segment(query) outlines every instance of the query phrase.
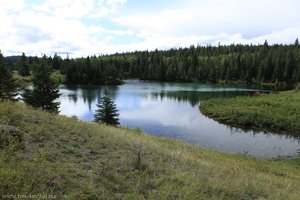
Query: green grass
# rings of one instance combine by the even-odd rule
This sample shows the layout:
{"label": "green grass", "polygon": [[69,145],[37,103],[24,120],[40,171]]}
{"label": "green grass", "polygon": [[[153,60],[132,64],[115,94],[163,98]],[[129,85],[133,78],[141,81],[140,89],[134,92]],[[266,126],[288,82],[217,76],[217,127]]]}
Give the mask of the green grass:
{"label": "green grass", "polygon": [[52,80],[53,80],[57,83],[64,83],[65,81],[65,76],[64,74],[63,76],[59,70],[53,70],[51,76]]}
{"label": "green grass", "polygon": [[273,131],[273,132],[290,134],[296,136],[300,136],[300,91],[294,90],[284,92],[268,94],[263,94],[259,96],[238,97],[227,99],[214,99],[202,102],[200,108],[201,112],[207,116],[212,118],[218,121],[229,125],[246,129],[253,129],[259,131]]}
{"label": "green grass", "polygon": [[171,139],[156,137],[145,134],[139,130],[132,130],[125,128],[119,128],[85,122],[62,116],[57,116],[29,108],[21,103],[1,102],[0,107],[0,125],[11,125],[17,127],[23,135],[23,139],[21,143],[12,138],[0,148],[0,195],[35,194],[45,194],[54,195],[59,199],[189,199],[299,199],[300,193],[300,158],[286,160],[264,160],[238,155],[234,155],[212,151]]}
{"label": "green grass", "polygon": [[[31,78],[33,77],[29,76],[22,76],[17,72],[19,71],[13,71],[13,77],[16,81],[16,82],[20,87],[24,87],[28,86],[32,84]],[[65,81],[65,75],[62,75],[59,70],[53,70],[51,76],[52,80],[56,83],[64,83]]]}
{"label": "green grass", "polygon": [[12,74],[13,74],[13,78],[15,79],[17,84],[19,85],[17,86],[24,87],[25,87],[33,83],[31,81],[31,76],[21,76],[18,71],[13,71]]}

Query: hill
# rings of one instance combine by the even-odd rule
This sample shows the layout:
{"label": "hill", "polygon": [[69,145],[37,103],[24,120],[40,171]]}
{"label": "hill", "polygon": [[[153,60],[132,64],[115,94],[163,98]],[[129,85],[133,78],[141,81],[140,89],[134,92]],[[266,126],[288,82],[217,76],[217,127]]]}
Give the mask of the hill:
{"label": "hill", "polygon": [[31,109],[21,103],[1,102],[0,108],[0,194],[5,199],[13,195],[46,195],[62,199],[297,199],[300,195],[300,158],[281,160],[262,160],[254,158],[217,152],[170,139],[151,136],[138,131],[125,128],[118,128],[80,121],[74,118],[53,115],[45,112]]}

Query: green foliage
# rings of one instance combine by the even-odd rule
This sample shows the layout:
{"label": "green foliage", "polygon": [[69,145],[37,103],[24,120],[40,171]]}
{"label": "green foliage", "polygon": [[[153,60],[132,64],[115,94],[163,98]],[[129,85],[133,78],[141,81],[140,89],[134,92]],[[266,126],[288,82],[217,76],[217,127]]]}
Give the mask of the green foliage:
{"label": "green foliage", "polygon": [[22,76],[29,76],[30,74],[30,68],[26,58],[25,53],[22,53],[22,54],[19,64],[19,74]]}
{"label": "green foliage", "polygon": [[[275,84],[279,82],[284,83],[286,90],[295,87],[295,84],[300,81],[300,49],[297,39],[294,44],[288,45],[269,45],[267,41],[262,45],[254,45],[204,46],[192,46],[189,48],[184,48],[165,50],[145,51],[110,55],[94,56],[83,58],[70,59],[69,57],[63,59],[56,54],[53,58],[44,56],[43,58],[28,57],[29,68],[34,63],[40,60],[46,61],[54,69],[60,70],[65,76],[67,83],[78,84],[99,84],[114,85],[122,84],[123,78],[138,78],[142,80],[181,81],[206,82],[234,82],[239,81],[250,83],[254,82],[261,83]],[[14,66],[13,60],[18,61],[18,58],[7,58],[7,62]],[[20,62],[23,63],[23,55]]]}
{"label": "green foliage", "polygon": [[2,54],[0,50],[0,100],[15,100],[16,94],[17,96],[17,86],[15,80],[13,79],[11,71],[8,69],[4,62],[4,59]]}
{"label": "green foliage", "polygon": [[63,61],[63,70],[66,74],[67,81],[71,83],[85,83],[118,84],[119,82],[114,80],[125,78],[138,78],[142,80],[181,81],[208,82],[231,82],[240,81],[247,82],[270,83],[274,84],[278,82],[284,83],[286,89],[294,87],[296,82],[300,81],[300,60],[299,53],[300,49],[296,43],[292,45],[269,45],[267,41],[262,45],[255,46],[243,45],[236,45],[212,47],[213,46],[192,46],[189,48],[172,49],[165,51],[160,51],[156,50],[151,52],[146,51],[84,58],[74,59]]}
{"label": "green foliage", "polygon": [[66,80],[68,83],[85,84],[94,84],[115,85],[122,84],[122,79],[124,78],[123,69],[121,69],[121,65],[125,70],[127,65],[123,58],[114,60],[111,58],[98,58],[94,56],[93,57],[70,59],[68,58],[63,61],[61,70],[66,76]]}
{"label": "green foliage", "polygon": [[[16,71],[12,71],[13,79],[15,79],[15,81],[18,87],[23,88],[25,88],[31,85],[32,85],[32,75],[28,76],[22,76]],[[58,70],[52,70],[51,77],[51,78],[54,82],[58,84],[63,83],[65,83],[65,75],[61,74],[62,73]]]}
{"label": "green foliage", "polygon": [[110,125],[115,125],[113,126],[119,125],[119,121],[118,117],[119,115],[116,106],[111,98],[109,91],[106,88],[103,96],[99,97],[99,100],[97,106],[98,109],[94,112],[96,112],[95,117],[95,122],[104,123]]}
{"label": "green foliage", "polygon": [[58,70],[52,70],[51,77],[51,78],[54,82],[58,84],[65,83],[65,75],[62,75],[60,71]]}
{"label": "green foliage", "polygon": [[14,71],[16,70],[12,71],[13,80],[14,78],[16,82],[16,84],[19,86],[17,87],[24,88],[31,84],[31,76],[21,76],[18,71]]}
{"label": "green foliage", "polygon": [[62,58],[61,57],[56,54],[58,53],[55,53],[51,64],[52,64],[52,68],[56,70],[59,70],[61,68],[62,62]]}
{"label": "green foliage", "polygon": [[265,160],[216,152],[205,149],[192,145],[170,139],[156,137],[146,134],[137,134],[126,128],[107,126],[101,124],[84,122],[62,116],[54,115],[27,107],[23,103],[1,102],[0,107],[0,123],[14,126],[24,133],[24,148],[10,148],[10,145],[0,150],[0,195],[17,194],[47,194],[52,195],[59,199],[172,199],[289,199],[298,199],[300,195],[299,187],[300,183],[299,158],[291,159]]}
{"label": "green foliage", "polygon": [[32,80],[33,84],[33,88],[31,91],[30,89],[26,89],[23,95],[23,98],[24,102],[36,108],[40,108],[49,112],[53,113],[57,113],[59,112],[59,108],[60,102],[57,102],[57,100],[60,95],[58,87],[53,81],[50,76],[51,76],[51,69],[42,62],[43,63],[33,65],[33,72],[32,70],[33,75]]}
{"label": "green foliage", "polygon": [[220,99],[208,100],[201,103],[200,109],[202,113],[222,123],[247,129],[252,129],[260,131],[271,131],[279,133],[285,133],[298,136],[300,135],[300,93],[295,91],[289,91],[276,94],[263,94],[259,96],[238,97],[227,99]]}
{"label": "green foliage", "polygon": [[129,77],[144,80],[177,81],[216,82],[233,82],[237,81],[250,82],[269,83],[284,82],[286,86],[284,89],[293,87],[300,77],[300,59],[299,55],[300,47],[293,45],[268,45],[267,41],[262,45],[255,46],[243,45],[236,45],[212,47],[213,46],[192,46],[189,48],[172,49],[165,51],[160,51],[156,50],[152,52],[146,51],[111,55],[98,57],[74,59],[67,61],[72,63],[66,70],[67,81],[74,83],[105,83],[108,77],[120,78]]}

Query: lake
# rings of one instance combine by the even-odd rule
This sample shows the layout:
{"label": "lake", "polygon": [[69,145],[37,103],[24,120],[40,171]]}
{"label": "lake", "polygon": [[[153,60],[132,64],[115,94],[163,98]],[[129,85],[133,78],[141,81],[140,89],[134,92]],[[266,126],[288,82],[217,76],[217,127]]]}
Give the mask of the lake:
{"label": "lake", "polygon": [[[116,86],[106,86],[109,90],[120,114],[119,118],[122,126],[126,126],[132,128],[138,128],[149,134],[160,136],[173,138],[202,146],[203,147],[220,151],[244,154],[266,158],[284,156],[294,156],[299,153],[300,145],[300,139],[278,134],[257,132],[248,132],[238,129],[233,129],[206,117],[199,112],[199,106],[203,100],[222,97],[230,98],[239,95],[249,95],[256,91],[262,89],[256,86],[244,85],[216,84],[182,83],[167,83],[133,80],[127,80],[124,85]],[[63,85],[61,85],[60,90],[62,94],[60,98],[61,103],[60,110],[60,114],[70,116],[76,116],[80,119],[87,121],[93,121],[94,117],[94,113],[99,96],[104,90],[104,86]]]}

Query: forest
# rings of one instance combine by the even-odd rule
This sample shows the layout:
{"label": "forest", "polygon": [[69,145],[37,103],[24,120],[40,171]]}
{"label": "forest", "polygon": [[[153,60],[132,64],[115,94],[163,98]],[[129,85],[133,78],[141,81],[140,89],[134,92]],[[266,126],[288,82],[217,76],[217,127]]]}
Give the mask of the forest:
{"label": "forest", "polygon": [[293,88],[300,80],[300,48],[298,39],[296,39],[294,44],[286,45],[279,44],[269,45],[267,41],[261,45],[244,45],[238,44],[234,45],[202,46],[191,46],[188,48],[174,48],[167,50],[143,51],[137,51],[129,53],[118,53],[111,55],[95,55],[84,58],[61,58],[57,53],[52,57],[45,56],[41,58],[26,55],[7,57],[5,59],[6,65],[18,70],[21,75],[29,75],[31,66],[35,63],[46,61],[48,65],[66,75],[66,83],[77,84],[121,84],[123,79],[132,78],[137,78],[141,80],[175,81],[188,82],[230,82],[263,83],[275,85],[284,88]]}

